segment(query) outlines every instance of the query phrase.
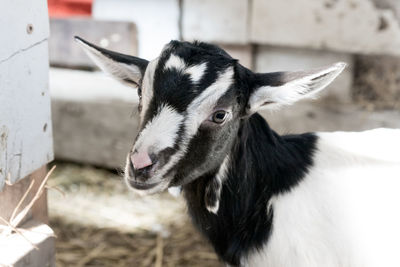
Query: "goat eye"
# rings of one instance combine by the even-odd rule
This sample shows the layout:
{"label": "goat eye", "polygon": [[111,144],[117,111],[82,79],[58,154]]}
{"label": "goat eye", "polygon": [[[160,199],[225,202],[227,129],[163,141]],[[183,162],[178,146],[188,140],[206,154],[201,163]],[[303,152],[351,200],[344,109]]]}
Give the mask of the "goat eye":
{"label": "goat eye", "polygon": [[212,121],[215,123],[221,124],[222,123],[226,120],[227,116],[227,112],[223,110],[218,110],[220,111],[216,111],[212,116]]}

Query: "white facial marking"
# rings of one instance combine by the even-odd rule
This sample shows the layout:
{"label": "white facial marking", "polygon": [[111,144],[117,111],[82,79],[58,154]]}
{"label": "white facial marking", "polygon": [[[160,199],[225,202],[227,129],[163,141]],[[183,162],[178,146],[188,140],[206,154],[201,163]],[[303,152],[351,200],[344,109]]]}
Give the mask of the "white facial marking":
{"label": "white facial marking", "polygon": [[165,69],[175,69],[182,72],[182,73],[190,75],[190,77],[193,83],[197,83],[200,81],[204,74],[207,68],[207,64],[208,63],[204,62],[200,64],[191,66],[187,66],[183,59],[177,55],[171,54],[169,58],[166,62],[164,68]]}
{"label": "white facial marking", "polygon": [[142,110],[140,116],[141,122],[143,122],[144,116],[145,115],[148,108],[150,102],[153,96],[153,92],[154,88],[153,89],[155,71],[158,64],[159,57],[155,59],[151,61],[150,61],[146,69],[142,83]]}
{"label": "white facial marking", "polygon": [[186,121],[186,125],[189,136],[193,136],[196,132],[201,123],[209,116],[210,111],[212,111],[218,100],[221,97],[228,91],[233,82],[233,78],[234,72],[233,67],[229,67],[220,74],[216,81],[203,91],[200,95],[195,98],[189,106],[187,110],[188,114],[188,118]]}
{"label": "white facial marking", "polygon": [[159,113],[150,121],[146,125],[139,135],[133,149],[137,151],[144,151],[148,153],[152,153],[156,154],[166,148],[173,147],[176,140],[178,131],[183,119],[183,115],[182,115],[177,112],[171,107],[167,105],[162,105],[159,109]]}
{"label": "white facial marking", "polygon": [[207,64],[208,63],[204,62],[202,64],[196,65],[191,66],[186,69],[185,73],[189,74],[193,83],[198,83],[204,75],[205,72],[207,68]]}
{"label": "white facial marking", "polygon": [[166,61],[164,69],[170,69],[174,68],[179,71],[183,71],[186,67],[186,65],[184,61],[181,57],[177,56],[178,55],[171,54],[168,60]]}
{"label": "white facial marking", "polygon": [[190,139],[196,134],[198,129],[201,124],[207,117],[219,98],[226,93],[232,84],[233,73],[233,67],[228,67],[224,72],[220,74],[216,81],[207,88],[196,98],[192,102],[189,106],[187,110],[188,115],[185,121],[186,129],[180,145],[180,150],[172,156],[167,164],[160,171],[160,178],[185,155]]}
{"label": "white facial marking", "polygon": [[[207,210],[212,213],[217,214],[217,213],[219,209],[220,197],[223,183],[226,179],[229,165],[230,158],[228,154],[224,159],[219,170],[216,175],[213,179],[215,179],[217,184],[219,185],[216,191],[215,190],[216,197],[216,201],[214,206],[210,206],[206,205]],[[206,190],[211,190],[214,188],[206,188]]]}

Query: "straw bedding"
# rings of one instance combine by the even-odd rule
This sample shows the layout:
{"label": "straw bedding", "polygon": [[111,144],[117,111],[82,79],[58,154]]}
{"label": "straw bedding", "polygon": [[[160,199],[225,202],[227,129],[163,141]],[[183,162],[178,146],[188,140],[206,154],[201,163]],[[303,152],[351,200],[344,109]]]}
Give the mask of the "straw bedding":
{"label": "straw bedding", "polygon": [[63,195],[56,191],[50,189],[49,198],[50,224],[57,236],[56,243],[56,256],[57,266],[151,266],[157,267],[166,266],[200,266],[205,267],[223,266],[209,245],[193,227],[186,213],[186,209],[182,198],[175,198],[166,193],[147,197],[136,196],[127,190],[119,175],[102,169],[74,164],[57,162],[57,168],[49,182],[52,186],[56,186],[63,191]]}

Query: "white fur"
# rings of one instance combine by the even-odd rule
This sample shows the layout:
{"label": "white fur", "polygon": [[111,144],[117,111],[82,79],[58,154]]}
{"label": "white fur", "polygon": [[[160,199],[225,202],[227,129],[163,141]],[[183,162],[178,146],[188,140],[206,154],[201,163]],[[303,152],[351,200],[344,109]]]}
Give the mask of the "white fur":
{"label": "white fur", "polygon": [[178,131],[184,117],[173,109],[173,108],[167,105],[163,105],[159,107],[159,111],[157,115],[150,121],[146,125],[139,135],[135,143],[133,150],[136,151],[144,151],[150,154],[152,153],[156,154],[166,148],[174,147],[173,146],[177,137]]}
{"label": "white fur", "polygon": [[399,242],[400,238],[400,130],[378,129],[359,133],[337,132],[333,133],[320,133],[314,165],[303,181],[289,192],[274,197],[271,202],[274,212],[272,234],[264,249],[251,253],[247,259],[243,259],[243,263],[248,266],[291,267],[391,267],[400,266]]}
{"label": "white fur", "polygon": [[219,185],[218,190],[216,193],[217,197],[217,200],[214,206],[206,206],[207,210],[212,213],[217,214],[219,209],[219,203],[222,187],[223,183],[226,179],[230,159],[228,154],[224,159],[215,177],[214,177]]}
{"label": "white fur", "polygon": [[207,63],[205,62],[198,65],[194,65],[187,68],[185,72],[191,76],[191,79],[193,83],[198,83],[204,75],[204,74],[207,69]]}
{"label": "white fur", "polygon": [[187,66],[187,65],[183,59],[177,55],[171,54],[169,58],[166,62],[164,68],[167,69],[171,69],[173,68],[185,74],[191,75],[190,76],[193,83],[197,83],[200,81],[204,74],[207,68],[207,64],[208,63],[204,62],[200,64],[191,66]]}
{"label": "white fur", "polygon": [[182,191],[182,187],[180,186],[172,186],[174,187],[170,187],[169,186],[168,191],[171,195],[175,197],[179,197]]}
{"label": "white fur", "polygon": [[[257,89],[251,96],[249,100],[249,112],[253,113],[260,109],[266,108],[269,109],[276,109],[283,105],[290,105],[301,99],[308,98],[312,98],[333,81],[342,71],[346,65],[345,63],[337,63],[324,69],[308,73],[300,74],[298,78],[288,82],[280,86],[263,86]],[[268,105],[263,103],[268,102]],[[322,77],[319,80],[318,77]]]}
{"label": "white fur", "polygon": [[164,68],[166,69],[170,69],[174,68],[179,71],[183,71],[186,67],[186,65],[184,61],[181,57],[177,56],[178,55],[171,54],[169,58],[166,62]]}
{"label": "white fur", "polygon": [[143,122],[144,114],[146,114],[149,104],[153,96],[153,88],[155,71],[158,65],[159,58],[157,58],[151,61],[150,61],[147,67],[143,78],[142,85],[142,109],[140,115],[140,121]]}

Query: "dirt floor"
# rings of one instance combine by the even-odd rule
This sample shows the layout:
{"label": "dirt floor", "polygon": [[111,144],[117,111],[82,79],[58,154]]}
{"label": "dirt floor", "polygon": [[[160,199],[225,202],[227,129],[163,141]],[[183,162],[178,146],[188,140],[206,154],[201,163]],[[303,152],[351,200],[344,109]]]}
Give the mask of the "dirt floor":
{"label": "dirt floor", "polygon": [[57,266],[153,266],[157,267],[166,266],[223,266],[209,245],[195,230],[186,214],[185,206],[181,197],[176,198],[167,193],[148,197],[137,196],[128,190],[119,175],[108,171],[88,166],[58,162],[49,184],[58,187],[63,193],[56,190],[49,190],[49,203],[50,223],[57,236],[56,243],[56,256]]}

